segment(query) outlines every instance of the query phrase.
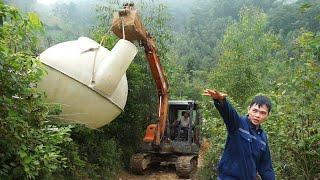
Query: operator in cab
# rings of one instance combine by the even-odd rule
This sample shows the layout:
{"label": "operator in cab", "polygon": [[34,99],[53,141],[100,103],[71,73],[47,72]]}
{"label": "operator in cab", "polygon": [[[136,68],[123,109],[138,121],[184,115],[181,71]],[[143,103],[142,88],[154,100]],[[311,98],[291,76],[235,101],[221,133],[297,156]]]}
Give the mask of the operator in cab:
{"label": "operator in cab", "polygon": [[174,123],[174,125],[175,127],[179,125],[182,127],[188,128],[189,126],[190,117],[190,113],[187,111],[183,111],[182,114],[182,116],[177,119]]}
{"label": "operator in cab", "polygon": [[190,118],[190,113],[187,111],[183,111],[182,114],[182,116],[177,119],[173,124],[175,133],[175,138],[179,138],[180,140],[185,141],[188,139],[188,133]]}

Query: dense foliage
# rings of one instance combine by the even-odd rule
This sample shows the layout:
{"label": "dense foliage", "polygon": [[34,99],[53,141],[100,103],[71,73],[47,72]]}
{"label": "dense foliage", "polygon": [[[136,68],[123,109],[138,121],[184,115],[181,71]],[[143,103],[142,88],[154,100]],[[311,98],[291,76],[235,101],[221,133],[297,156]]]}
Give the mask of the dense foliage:
{"label": "dense foliage", "polygon": [[37,46],[37,33],[42,30],[42,26],[37,15],[33,13],[29,13],[26,17],[21,15],[18,10],[0,2],[0,17],[1,21],[0,30],[0,68],[1,72],[0,77],[0,136],[0,178],[19,179],[41,177],[61,170],[69,166],[70,160],[66,158],[66,145],[71,142],[70,133],[71,130],[69,126],[55,125],[49,121],[58,109],[52,107],[43,101],[43,93],[36,90],[37,83],[45,72],[42,68],[40,63],[35,57],[35,53]]}
{"label": "dense foliage", "polygon": [[[320,124],[319,119],[320,93],[320,3],[315,0],[282,1],[268,0],[190,0],[182,2],[174,1],[141,1],[136,2],[136,7],[141,11],[144,23],[157,42],[160,57],[169,81],[171,99],[195,99],[201,102],[204,121],[203,132],[210,142],[211,147],[205,158],[204,166],[199,173],[199,179],[216,179],[216,167],[225,143],[226,133],[225,126],[209,100],[200,96],[204,88],[216,88],[228,94],[228,98],[241,114],[245,114],[248,103],[256,94],[265,94],[273,100],[273,109],[269,119],[263,126],[267,133],[277,179],[311,179],[320,178]],[[131,155],[137,150],[147,124],[155,121],[157,109],[157,95],[142,48],[127,72],[129,88],[128,100],[124,112],[110,124],[98,130],[90,130],[83,126],[75,125],[71,126],[54,123],[61,109],[56,105],[44,103],[43,93],[36,90],[37,83],[45,73],[35,55],[41,51],[58,42],[76,39],[79,35],[89,36],[111,49],[118,39],[111,33],[110,28],[113,12],[119,9],[123,1],[118,0],[106,1],[97,1],[81,0],[76,3],[57,3],[49,7],[39,4],[35,1],[13,0],[7,2],[20,7],[26,13],[22,15],[18,10],[0,2],[0,121],[0,178],[11,179],[41,178],[102,179],[116,178],[122,168],[126,168]],[[43,19],[41,23],[36,14],[29,11],[38,11]]]}
{"label": "dense foliage", "polygon": [[[306,32],[303,31],[296,37],[294,45],[295,55],[291,58],[283,62],[279,62],[276,69],[280,72],[273,89],[271,95],[276,103],[275,115],[270,118],[271,123],[267,126],[271,138],[275,139],[272,143],[273,147],[274,161],[280,177],[303,179],[312,179],[319,178],[320,174],[319,163],[320,153],[320,135],[319,130],[320,126],[319,117],[319,110],[315,107],[319,106],[319,95],[320,85],[319,78],[320,74],[319,59],[320,41],[318,33]],[[278,67],[288,67],[292,68],[284,69]]]}
{"label": "dense foliage", "polygon": [[[319,63],[319,50],[320,44],[318,32],[313,32],[297,29],[291,29],[293,36],[288,39],[278,34],[268,31],[268,15],[256,8],[252,7],[242,8],[239,14],[239,21],[234,23],[227,28],[219,47],[219,54],[217,64],[209,74],[209,79],[208,86],[220,89],[228,93],[229,97],[238,111],[244,114],[249,100],[255,95],[261,93],[271,97],[274,104],[274,109],[269,119],[263,126],[268,133],[273,158],[274,166],[278,179],[313,179],[319,176],[320,171],[318,167],[318,162],[320,149],[319,144],[319,120],[318,116],[319,112],[315,106],[319,106],[319,78],[320,74]],[[219,160],[220,156],[226,136],[225,128],[217,113],[213,115],[206,110],[204,115],[209,121],[206,131],[210,137],[212,145],[212,151],[207,156],[207,166],[202,170],[202,178],[214,177],[212,173],[212,167],[216,167]],[[318,14],[313,14],[314,18]]]}

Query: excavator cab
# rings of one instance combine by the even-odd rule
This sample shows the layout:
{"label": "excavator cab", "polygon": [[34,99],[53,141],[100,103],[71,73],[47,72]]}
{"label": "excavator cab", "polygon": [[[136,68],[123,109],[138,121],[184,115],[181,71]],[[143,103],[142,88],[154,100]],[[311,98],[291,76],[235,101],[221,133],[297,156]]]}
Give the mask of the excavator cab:
{"label": "excavator cab", "polygon": [[[197,163],[201,141],[201,127],[202,123],[200,111],[199,106],[195,101],[191,100],[170,100],[168,104],[168,117],[167,121],[164,135],[161,140],[160,145],[156,145],[155,143],[143,141],[140,148],[139,152],[135,154],[131,157],[130,166],[133,173],[139,174],[143,174],[148,167],[152,164],[165,165],[174,165],[176,169],[176,173],[179,177],[188,178],[193,174],[197,167]],[[182,127],[181,125],[177,125],[177,119],[182,116],[184,112],[189,112],[189,120],[188,127]],[[154,126],[149,125],[149,129]]]}
{"label": "excavator cab", "polygon": [[[169,139],[174,141],[177,142],[188,142],[188,144],[194,144],[195,146],[199,146],[200,144],[200,140],[201,120],[200,113],[198,109],[198,106],[195,101],[191,100],[173,100],[169,101],[169,111],[166,135]],[[188,118],[185,119],[189,121],[190,122],[184,122],[183,124],[179,121],[177,121],[187,113]]]}

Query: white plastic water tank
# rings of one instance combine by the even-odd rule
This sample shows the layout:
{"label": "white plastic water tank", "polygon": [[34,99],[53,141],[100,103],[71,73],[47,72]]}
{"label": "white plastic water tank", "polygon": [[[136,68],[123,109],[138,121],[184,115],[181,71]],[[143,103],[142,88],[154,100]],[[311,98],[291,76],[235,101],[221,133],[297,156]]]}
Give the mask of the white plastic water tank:
{"label": "white plastic water tank", "polygon": [[65,42],[53,46],[41,53],[39,57],[41,62],[46,66],[48,73],[39,84],[39,88],[45,91],[49,102],[54,103],[60,103],[62,106],[62,113],[60,117],[63,121],[74,122],[84,124],[90,128],[99,128],[109,123],[119,115],[123,110],[126,103],[128,91],[127,79],[125,73],[128,67],[134,58],[137,52],[136,46],[127,40],[120,39],[111,51],[101,46],[96,42],[86,37],[80,37],[78,40]]}

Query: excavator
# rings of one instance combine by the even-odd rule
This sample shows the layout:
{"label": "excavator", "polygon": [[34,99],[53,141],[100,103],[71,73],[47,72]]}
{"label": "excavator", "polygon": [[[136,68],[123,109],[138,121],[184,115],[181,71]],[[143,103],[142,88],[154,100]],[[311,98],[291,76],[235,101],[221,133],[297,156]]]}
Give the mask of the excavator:
{"label": "excavator", "polygon": [[[193,100],[169,100],[169,87],[164,70],[160,62],[160,58],[157,54],[157,49],[155,40],[143,25],[138,12],[133,3],[125,3],[122,9],[115,14],[112,24],[112,30],[115,35],[122,39],[128,40],[132,42],[137,41],[140,45],[144,47],[147,61],[149,64],[151,73],[156,85],[158,96],[158,118],[155,124],[149,124],[146,129],[146,132],[141,144],[140,150],[130,158],[130,168],[133,173],[138,174],[142,174],[152,165],[174,165],[176,169],[176,173],[179,177],[188,178],[193,174],[197,167],[198,158],[201,140],[201,125],[202,123],[200,114],[199,105]],[[175,121],[185,112],[189,112],[189,120],[187,128],[182,128],[181,125],[175,125]]]}

